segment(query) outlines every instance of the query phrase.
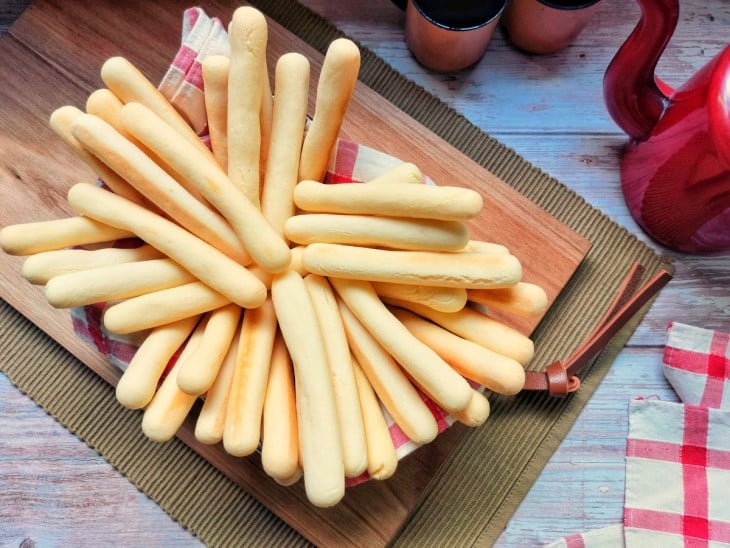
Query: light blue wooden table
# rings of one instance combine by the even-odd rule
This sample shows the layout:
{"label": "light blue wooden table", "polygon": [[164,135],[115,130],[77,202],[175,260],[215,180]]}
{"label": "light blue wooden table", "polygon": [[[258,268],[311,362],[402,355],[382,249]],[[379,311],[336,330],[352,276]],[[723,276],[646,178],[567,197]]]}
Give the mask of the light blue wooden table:
{"label": "light blue wooden table", "polygon": [[[652,243],[637,226],[626,209],[619,188],[618,162],[625,137],[605,112],[602,95],[602,76],[608,63],[637,20],[640,12],[633,0],[603,0],[597,14],[574,45],[560,53],[541,57],[523,54],[511,47],[500,30],[496,33],[483,60],[473,69],[454,75],[435,75],[416,64],[403,42],[403,13],[386,0],[367,3],[350,0],[307,0],[303,2],[473,122],[582,195],[589,202],[675,262],[676,276],[660,295],[497,542],[502,547],[541,545],[568,534],[622,522],[627,401],[636,396],[655,395],[665,400],[677,400],[661,373],[661,357],[669,321],[681,321],[702,327],[730,330],[730,257],[695,257],[670,252]],[[53,420],[0,374],[0,546],[67,546],[71,545],[196,546],[200,543],[93,451]],[[659,65],[660,76],[671,85],[679,85],[730,41],[730,3],[720,0],[682,0],[680,24]],[[5,28],[27,1],[5,2],[0,7]]]}

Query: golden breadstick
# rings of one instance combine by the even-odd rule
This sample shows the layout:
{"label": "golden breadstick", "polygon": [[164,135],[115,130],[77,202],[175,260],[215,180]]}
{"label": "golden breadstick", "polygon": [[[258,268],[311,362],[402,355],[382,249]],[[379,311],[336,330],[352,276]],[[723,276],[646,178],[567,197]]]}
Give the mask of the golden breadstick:
{"label": "golden breadstick", "polygon": [[309,244],[318,242],[401,249],[406,250],[441,251],[453,251],[462,249],[469,239],[469,233],[465,224],[458,221],[437,221],[426,219],[415,219],[345,214],[309,214],[290,217],[285,224],[285,234],[288,239],[299,244]]}
{"label": "golden breadstick", "polygon": [[500,244],[476,240],[470,240],[464,248],[460,251],[464,253],[473,253],[496,254],[509,255],[510,253],[508,248]]}
{"label": "golden breadstick", "polygon": [[275,86],[276,98],[274,105],[271,137],[261,198],[262,213],[278,233],[283,235],[284,222],[294,214],[293,193],[298,180],[298,169],[306,119],[310,65],[306,57],[297,53],[286,53],[280,57],[276,65]]}
{"label": "golden breadstick", "polygon": [[201,282],[196,281],[187,284],[148,293],[122,301],[107,308],[104,314],[104,327],[112,333],[125,334],[140,331],[201,314],[225,305],[231,302],[228,298]]}
{"label": "golden breadstick", "polygon": [[230,300],[245,308],[259,306],[266,297],[267,291],[263,283],[244,267],[225,255],[209,244],[171,222],[111,193],[88,184],[80,183],[69,189],[68,200],[71,207],[92,217],[105,221],[132,232],[192,273],[200,280],[224,295]]}
{"label": "golden breadstick", "polygon": [[137,103],[129,103],[122,109],[122,119],[131,133],[174,169],[181,179],[186,181],[199,190],[212,205],[218,209],[231,224],[235,233],[247,249],[253,260],[263,268],[272,272],[278,272],[284,270],[290,262],[290,252],[287,244],[266,220],[260,210],[256,207],[240,192],[217,164],[209,161],[147,108]]}
{"label": "golden breadstick", "polygon": [[281,331],[293,363],[295,374],[299,436],[302,465],[307,498],[316,506],[326,507],[336,504],[344,495],[344,474],[343,455],[335,399],[323,337],[314,308],[303,280],[296,272],[290,271],[275,277],[271,290],[273,302]]}
{"label": "golden breadstick", "polygon": [[326,279],[319,276],[311,274],[303,278],[314,307],[322,332],[326,334],[324,341],[327,354],[342,440],[345,477],[357,477],[365,471],[368,465],[366,439],[362,413],[358,397],[358,391],[352,369],[349,347],[334,293]]}
{"label": "golden breadstick", "polygon": [[42,252],[29,256],[23,263],[21,272],[24,278],[34,284],[42,285],[47,283],[51,278],[76,271],[129,262],[143,261],[162,258],[164,255],[148,244],[133,248],[102,248],[93,250],[79,249],[64,249]]}
{"label": "golden breadstick", "polygon": [[423,444],[432,441],[438,433],[438,426],[434,417],[413,385],[393,358],[373,337],[349,309],[342,300],[338,298],[338,306],[353,354],[365,373],[370,383],[387,410],[404,433],[414,442]]}
{"label": "golden breadstick", "polygon": [[499,310],[523,316],[535,316],[543,313],[548,308],[548,298],[544,289],[538,285],[526,282],[520,282],[512,287],[490,290],[474,289],[468,291],[468,299],[474,302],[482,304],[491,309]]}
{"label": "golden breadstick", "polygon": [[267,299],[261,307],[246,311],[244,315],[235,370],[231,384],[223,440],[224,447],[229,454],[236,456],[244,456],[253,453],[259,445],[261,437],[261,422],[265,395],[277,323],[271,299]]}
{"label": "golden breadstick", "polygon": [[418,383],[431,395],[438,405],[450,412],[463,410],[471,400],[471,389],[467,381],[457,373],[435,352],[409,332],[405,327],[386,307],[378,297],[368,282],[331,278],[330,282],[346,304],[373,336]]}
{"label": "golden breadstick", "polygon": [[145,261],[128,262],[87,269],[56,276],[49,280],[45,288],[45,296],[49,303],[56,308],[70,308],[129,298],[160,290],[183,285],[196,280],[194,276],[170,259],[154,259]]}
{"label": "golden breadstick", "polygon": [[445,312],[455,312],[462,309],[465,305],[467,300],[467,290],[463,288],[456,288],[433,286],[424,286],[405,284],[382,282],[371,282],[374,290],[380,297],[415,302]]}
{"label": "golden breadstick", "polygon": [[324,176],[332,150],[337,140],[344,117],[354,91],[360,65],[360,53],[358,47],[350,40],[340,38],[333,41],[327,49],[318,81],[314,114],[304,140],[299,169],[299,179],[309,179],[321,181]]}
{"label": "golden breadstick", "polygon": [[[32,255],[38,253],[62,249],[68,247],[113,241],[134,236],[132,232],[125,228],[112,226],[88,217],[77,216],[65,218],[4,226],[0,231],[0,249],[11,255]],[[102,193],[106,191],[99,189]]]}
{"label": "golden breadstick", "polygon": [[262,467],[266,473],[280,483],[289,484],[293,478],[297,479],[301,474],[299,463],[299,448],[295,391],[293,374],[290,356],[280,332],[277,332],[273,348],[263,411],[261,457]]}
{"label": "golden breadstick", "polygon": [[74,136],[96,156],[119,174],[123,174],[125,179],[141,193],[174,220],[193,234],[208,241],[217,248],[236,260],[245,263],[249,258],[241,242],[234,231],[222,216],[197,199],[163,169],[141,150],[100,118],[87,114],[83,114],[75,119],[72,129]]}
{"label": "golden breadstick", "polygon": [[207,323],[200,343],[189,360],[179,370],[177,380],[178,386],[182,391],[194,395],[199,395],[208,391],[215,381],[221,366],[235,335],[241,314],[241,308],[237,305],[232,303],[216,309],[208,313]]}
{"label": "golden breadstick", "polygon": [[463,410],[452,414],[459,422],[467,426],[474,427],[478,426],[484,423],[490,414],[490,405],[489,401],[483,394],[476,390],[472,390],[472,399],[467,407]]}
{"label": "golden breadstick", "polygon": [[140,409],[147,405],[154,395],[160,378],[172,357],[182,345],[197,325],[199,317],[192,316],[179,321],[160,326],[150,331],[135,353],[127,368],[122,375],[116,387],[116,398],[124,406],[131,409]]}
{"label": "golden breadstick", "polygon": [[367,449],[367,472],[373,479],[382,480],[389,478],[397,468],[398,460],[394,444],[378,400],[369,381],[353,356],[352,362],[363,418],[366,435]]}
{"label": "golden breadstick", "polygon": [[300,274],[303,277],[310,273],[306,269],[303,264],[303,253],[307,246],[295,246],[291,248],[292,259],[289,268]]}
{"label": "golden breadstick", "polygon": [[402,162],[387,170],[376,177],[368,180],[367,184],[381,184],[404,183],[423,183],[423,175],[421,171],[415,164],[408,162]]}
{"label": "golden breadstick", "polygon": [[202,73],[204,85],[204,96],[208,128],[212,151],[219,164],[223,169],[227,171],[228,161],[227,127],[228,119],[228,78],[230,63],[229,57],[222,55],[211,55],[202,60]]}
{"label": "golden breadstick", "polygon": [[207,392],[200,412],[196,422],[194,434],[196,439],[202,443],[210,445],[219,443],[223,437],[229,394],[229,388],[235,367],[240,331],[240,321],[236,331],[213,384]]}
{"label": "golden breadstick", "polygon": [[[262,92],[260,116],[261,142],[260,144],[259,167],[260,174],[259,179],[259,185],[263,183],[268,160],[273,120],[273,114],[274,104],[266,57],[264,54],[262,83],[263,87]],[[259,198],[261,194],[261,187],[259,187]]]}
{"label": "golden breadstick", "polygon": [[162,442],[170,440],[180,427],[197,399],[197,395],[191,395],[180,390],[177,384],[177,375],[180,369],[192,355],[199,344],[202,337],[206,322],[202,320],[196,327],[179,356],[177,361],[163,381],[150,402],[145,409],[142,420],[142,431],[151,441]]}
{"label": "golden breadstick", "polygon": [[103,64],[101,70],[101,77],[106,86],[124,103],[133,102],[139,102],[151,109],[201,150],[212,156],[210,152],[187,122],[174,107],[144,75],[130,62],[122,57],[112,57]]}
{"label": "golden breadstick", "polygon": [[473,190],[460,187],[405,183],[390,183],[386,189],[379,185],[354,183],[330,185],[311,180],[302,180],[295,189],[294,198],[295,204],[303,210],[311,212],[360,214],[456,221],[466,221],[473,218],[481,211],[483,203],[481,195]]}
{"label": "golden breadstick", "polygon": [[446,313],[437,311],[416,303],[386,299],[387,302],[412,311],[419,315],[432,321],[462,338],[469,340],[497,353],[515,360],[523,365],[529,362],[534,354],[534,345],[531,339],[513,328],[478,311],[468,307],[454,313]]}
{"label": "golden breadstick", "polygon": [[511,395],[518,393],[524,387],[525,379],[525,374],[523,366],[515,360],[506,356],[499,354],[481,345],[461,337],[417,315],[402,309],[396,309],[392,312],[406,327],[415,336],[430,347],[459,373],[467,378],[476,382],[497,393]]}
{"label": "golden breadstick", "polygon": [[229,36],[231,49],[228,88],[228,161],[227,172],[231,180],[256,208],[260,206],[260,175],[261,123],[260,116],[264,84],[262,80],[264,76],[268,35],[267,22],[262,13],[249,5],[235,9],[229,27]]}
{"label": "golden breadstick", "polygon": [[511,255],[489,255],[477,253],[444,253],[424,251],[410,251],[390,250],[325,243],[314,243],[307,246],[303,254],[303,266],[312,273],[343,278],[385,282],[446,287],[477,288],[492,288],[513,285],[519,281],[522,275],[522,269],[519,260]]}

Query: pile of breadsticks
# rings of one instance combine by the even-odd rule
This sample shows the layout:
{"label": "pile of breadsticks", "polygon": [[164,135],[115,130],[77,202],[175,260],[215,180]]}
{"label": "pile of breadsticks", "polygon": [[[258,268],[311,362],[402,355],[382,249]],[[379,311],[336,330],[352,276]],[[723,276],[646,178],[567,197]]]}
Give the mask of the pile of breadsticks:
{"label": "pile of breadsticks", "polygon": [[264,470],[278,482],[289,485],[303,476],[308,499],[315,505],[332,506],[344,496],[345,479],[364,475],[383,480],[394,472],[398,458],[388,427],[389,418],[417,445],[433,441],[439,430],[427,398],[468,426],[481,424],[489,414],[489,402],[478,387],[513,395],[524,386],[524,366],[534,354],[531,340],[468,303],[525,315],[542,313],[547,305],[544,290],[522,280],[521,263],[502,245],[471,240],[466,224],[483,206],[480,194],[464,188],[425,184],[417,166],[404,162],[365,184],[322,184],[359,71],[359,49],[347,39],[334,40],[327,52],[317,86],[314,114],[306,125],[310,70],[308,59],[294,52],[278,58],[272,90],[266,65],[267,21],[259,11],[245,6],[236,11],[229,26],[231,57],[210,56],[202,64],[210,144],[209,149],[175,109],[131,63],[121,57],[109,58],[100,71],[105,87],[89,95],[84,112],[72,106],[61,107],[51,115],[50,126],[95,171],[105,186],[79,182],[67,192],[75,217],[8,226],[0,230],[0,244],[6,253],[27,256],[21,272],[29,282],[45,286],[46,299],[55,307],[69,308],[104,303],[103,324],[110,334],[137,334],[142,342],[115,389],[120,404],[143,411],[142,430],[154,441],[172,438],[198,398],[204,399],[194,434],[204,444],[222,443],[228,453],[241,457],[260,449]]}

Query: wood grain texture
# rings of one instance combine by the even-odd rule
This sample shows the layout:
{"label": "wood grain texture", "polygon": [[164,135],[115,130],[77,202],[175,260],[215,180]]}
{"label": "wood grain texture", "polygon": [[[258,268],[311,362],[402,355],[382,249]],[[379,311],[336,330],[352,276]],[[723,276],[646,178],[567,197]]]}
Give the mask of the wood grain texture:
{"label": "wood grain texture", "polygon": [[[433,75],[414,62],[403,43],[403,14],[389,2],[305,0],[306,4],[389,62],[392,66],[464,114],[468,119],[577,191],[595,206],[675,261],[676,276],[661,294],[512,519],[496,546],[537,546],[571,533],[619,523],[622,515],[624,471],[623,462],[629,398],[639,395],[656,395],[668,401],[676,398],[661,374],[661,353],[668,321],[677,320],[710,328],[730,329],[730,259],[726,257],[694,257],[668,252],[651,243],[628,215],[618,185],[618,160],[625,138],[604,112],[600,85],[604,68],[635,22],[639,10],[632,0],[604,1],[595,19],[572,47],[557,54],[538,58],[513,50],[501,32],[497,32],[484,59],[472,69],[456,75]],[[181,528],[98,456],[0,376],[0,437],[0,484],[0,544],[17,547],[24,539],[35,539],[38,545],[199,545],[197,540]],[[679,85],[726,44],[730,7],[722,0],[683,0],[679,27],[659,65],[659,72],[669,84]],[[570,493],[568,504],[556,504],[557,493]],[[32,175],[42,168],[28,165]]]}

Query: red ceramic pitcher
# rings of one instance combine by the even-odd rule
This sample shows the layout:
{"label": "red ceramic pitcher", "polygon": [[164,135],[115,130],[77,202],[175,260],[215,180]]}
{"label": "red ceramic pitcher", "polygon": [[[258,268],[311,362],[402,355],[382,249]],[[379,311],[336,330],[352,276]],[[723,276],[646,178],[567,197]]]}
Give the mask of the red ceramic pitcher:
{"label": "red ceramic pitcher", "polygon": [[637,0],[642,12],[638,24],[616,54],[605,73],[604,94],[608,111],[614,120],[630,137],[621,160],[621,186],[629,209],[637,221],[650,236],[665,246],[688,253],[730,252],[730,45],[677,89],[672,89],[655,76],[656,65],[675,29],[679,14],[679,0]]}

